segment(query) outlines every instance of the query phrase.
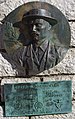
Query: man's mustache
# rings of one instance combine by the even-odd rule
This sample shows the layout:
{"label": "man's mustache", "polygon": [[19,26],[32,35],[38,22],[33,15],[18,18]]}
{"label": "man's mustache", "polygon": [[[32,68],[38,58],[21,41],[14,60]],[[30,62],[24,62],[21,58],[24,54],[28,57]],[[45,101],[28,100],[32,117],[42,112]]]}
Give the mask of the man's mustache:
{"label": "man's mustache", "polygon": [[41,34],[37,31],[32,31],[31,34],[33,36],[39,36]]}

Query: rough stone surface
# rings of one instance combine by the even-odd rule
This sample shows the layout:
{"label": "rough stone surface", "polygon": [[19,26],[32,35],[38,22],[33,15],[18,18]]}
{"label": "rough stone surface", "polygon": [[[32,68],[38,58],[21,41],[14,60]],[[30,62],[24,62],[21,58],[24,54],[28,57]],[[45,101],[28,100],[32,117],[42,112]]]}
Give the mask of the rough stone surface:
{"label": "rough stone surface", "polygon": [[67,19],[75,19],[75,0],[59,0],[61,1],[57,0],[43,0],[41,1],[46,1],[52,4],[53,5],[54,5],[59,9],[66,15]]}
{"label": "rough stone surface", "polygon": [[70,22],[71,35],[71,46],[75,46],[75,22]]}
{"label": "rough stone surface", "polygon": [[[60,80],[72,80],[72,109],[72,113],[66,114],[56,115],[40,116],[31,117],[31,119],[75,119],[75,74],[75,48],[70,48],[68,52],[62,62],[61,61],[58,65],[51,69],[40,74],[40,77],[39,75],[29,78],[21,78],[18,76],[24,76],[24,69],[17,66],[11,60],[8,55],[4,54],[3,57],[1,52],[0,55],[0,75],[2,82],[2,86],[5,83],[15,83],[20,82],[18,83],[29,82],[39,82],[41,79],[42,76],[43,80],[43,81]],[[55,6],[62,11],[62,12],[66,17],[66,18],[70,20],[75,20],[75,0],[42,0],[40,1],[45,1],[50,3]],[[32,1],[37,1],[35,0],[0,0],[0,21],[8,14],[13,10],[24,3]],[[71,31],[71,46],[75,47],[75,22],[73,21],[71,23],[70,21]],[[3,111],[1,106],[0,109],[0,119],[29,119],[29,117],[3,117]],[[1,33],[2,33],[1,28],[1,23],[0,26],[0,48],[2,48]],[[16,74],[18,77],[19,78],[15,78]],[[38,1],[40,0],[36,0]],[[53,75],[50,75],[51,74]],[[8,77],[9,76],[11,77]]]}
{"label": "rough stone surface", "polygon": [[15,1],[9,0],[4,0],[4,2],[1,2],[0,5],[0,20],[1,20],[13,10],[19,6],[24,3],[23,0],[13,0]]}
{"label": "rough stone surface", "polygon": [[75,19],[75,0],[65,0],[65,15],[66,15],[68,19]]}

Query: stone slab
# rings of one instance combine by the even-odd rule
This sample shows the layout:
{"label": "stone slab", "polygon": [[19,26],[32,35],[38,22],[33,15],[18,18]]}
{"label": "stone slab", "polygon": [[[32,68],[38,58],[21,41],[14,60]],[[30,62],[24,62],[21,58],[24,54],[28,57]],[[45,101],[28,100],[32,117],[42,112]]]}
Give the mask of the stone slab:
{"label": "stone slab", "polygon": [[69,45],[74,46],[75,46],[75,22],[70,22],[69,25],[70,23],[71,35],[71,44]]}
{"label": "stone slab", "polygon": [[71,82],[72,84],[71,80],[69,81],[54,81],[48,82],[30,83],[26,83],[10,84],[5,84],[4,87],[5,110],[5,116],[13,116],[11,117],[20,116],[27,116],[40,115],[53,114],[68,113],[72,111],[72,99],[71,95],[72,97]]}
{"label": "stone slab", "polygon": [[71,20],[69,19],[75,19],[75,0],[65,0],[65,7],[64,5],[65,9],[65,14],[67,18],[67,19]]}

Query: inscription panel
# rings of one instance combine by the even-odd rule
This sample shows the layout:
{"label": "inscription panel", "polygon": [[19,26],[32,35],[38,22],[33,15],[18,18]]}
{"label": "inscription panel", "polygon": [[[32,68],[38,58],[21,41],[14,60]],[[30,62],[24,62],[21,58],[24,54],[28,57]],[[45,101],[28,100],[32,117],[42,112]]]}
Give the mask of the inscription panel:
{"label": "inscription panel", "polygon": [[71,112],[72,106],[71,99],[72,101],[71,97],[72,93],[71,92],[71,81],[53,81],[49,82],[27,83],[10,84],[5,84],[4,86],[4,90],[5,106],[5,116],[25,116],[40,115],[53,114],[66,113]]}

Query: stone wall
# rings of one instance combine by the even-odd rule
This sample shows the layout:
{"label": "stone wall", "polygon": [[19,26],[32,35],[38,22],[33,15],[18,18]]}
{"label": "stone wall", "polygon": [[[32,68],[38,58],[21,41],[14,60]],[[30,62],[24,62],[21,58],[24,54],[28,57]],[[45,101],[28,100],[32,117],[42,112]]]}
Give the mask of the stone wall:
{"label": "stone wall", "polygon": [[[24,78],[24,73],[23,69],[18,68],[16,71],[16,67],[13,64],[13,63],[8,56],[4,51],[3,43],[2,38],[1,25],[2,27],[1,22],[0,23],[0,80],[2,80],[2,84],[6,83],[7,82],[11,82],[9,83],[16,82],[39,82],[41,77],[42,77],[44,81],[61,80],[72,80],[72,113],[66,114],[57,115],[39,116],[31,117],[31,119],[75,119],[75,80],[74,82],[75,74],[75,0],[42,0],[40,1],[45,1],[50,3],[55,6],[62,11],[62,12],[66,17],[69,21],[69,22],[71,29],[71,42],[70,47],[64,59],[58,65],[51,69],[31,78]],[[28,2],[29,1],[36,1],[34,0],[0,0],[0,21],[5,17],[9,13],[17,7],[24,3]],[[3,115],[3,111],[1,106],[0,109],[0,119],[29,119],[29,117],[14,117],[4,118]]]}

